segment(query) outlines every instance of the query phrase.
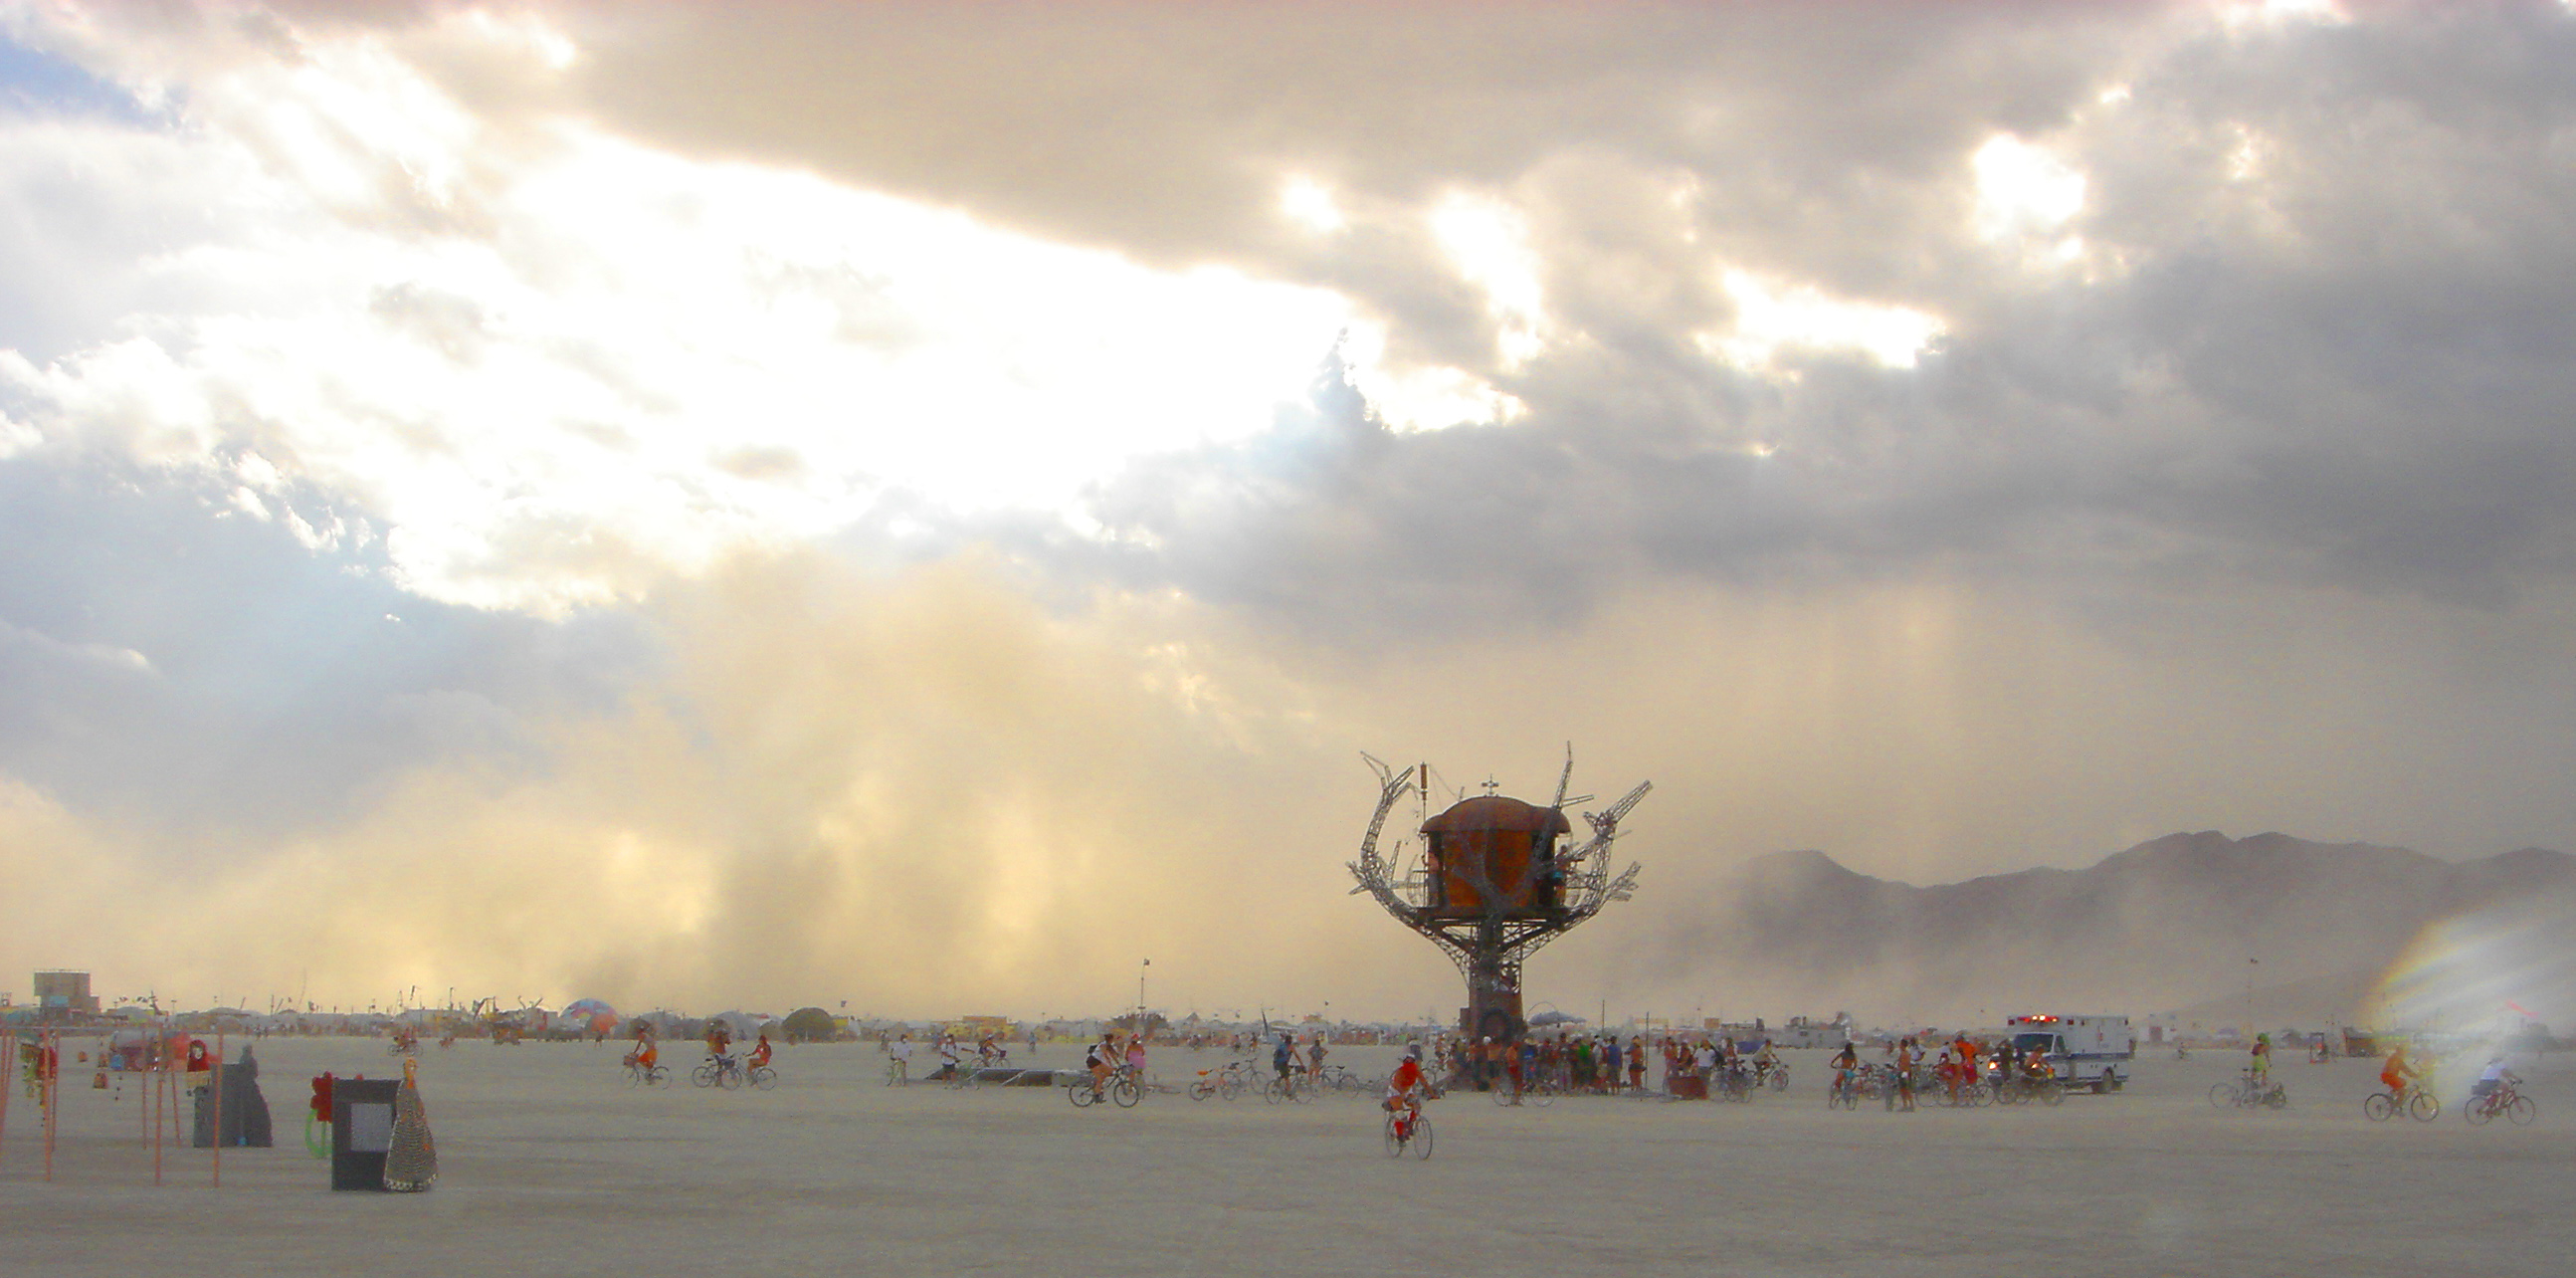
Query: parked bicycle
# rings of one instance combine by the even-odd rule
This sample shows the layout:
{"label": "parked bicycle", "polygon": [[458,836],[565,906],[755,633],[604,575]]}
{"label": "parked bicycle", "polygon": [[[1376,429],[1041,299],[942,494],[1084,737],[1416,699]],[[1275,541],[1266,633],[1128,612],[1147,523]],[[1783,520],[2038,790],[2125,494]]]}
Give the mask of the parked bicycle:
{"label": "parked bicycle", "polygon": [[2252,1072],[2248,1072],[2236,1079],[2214,1085],[2207,1096],[2211,1104],[2220,1108],[2263,1108],[2280,1109],[2286,1107],[2289,1098],[2286,1086],[2275,1082],[2258,1083]]}
{"label": "parked bicycle", "polygon": [[1220,1067],[1198,1070],[1196,1080],[1189,1086],[1188,1093],[1193,1100],[1205,1100],[1216,1096],[1232,1102],[1241,1095],[1251,1074],[1250,1067],[1246,1062],[1236,1061]]}

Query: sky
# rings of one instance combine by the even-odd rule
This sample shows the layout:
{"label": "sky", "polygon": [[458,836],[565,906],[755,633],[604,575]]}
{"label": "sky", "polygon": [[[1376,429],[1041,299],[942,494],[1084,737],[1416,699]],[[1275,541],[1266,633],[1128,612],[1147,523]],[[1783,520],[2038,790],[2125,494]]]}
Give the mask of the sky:
{"label": "sky", "polygon": [[1443,959],[1345,889],[1376,789],[1361,752],[1543,799],[1570,744],[1578,794],[1656,787],[1624,827],[1642,890],[1531,964],[1531,1006],[1721,1004],[1726,977],[1623,971],[1614,936],[1703,914],[1749,860],[1793,848],[1915,883],[2094,860],[2179,829],[2397,844],[2452,858],[2576,840],[2576,76],[2569,4],[830,4],[0,3],[0,973],[86,967],[109,996],[350,1006],[473,997],[906,1015],[1104,1013],[1136,997],[1177,1014],[1449,1015],[1460,995]]}

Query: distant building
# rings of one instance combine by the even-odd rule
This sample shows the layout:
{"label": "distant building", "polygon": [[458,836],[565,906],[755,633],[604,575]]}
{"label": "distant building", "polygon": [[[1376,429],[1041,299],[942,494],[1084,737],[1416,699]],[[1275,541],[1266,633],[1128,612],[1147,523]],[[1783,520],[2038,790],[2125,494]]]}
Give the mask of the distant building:
{"label": "distant building", "polygon": [[90,993],[90,974],[85,971],[36,971],[33,976],[36,1005],[44,1009],[65,1011],[77,1014],[94,1015],[100,1011],[100,1000]]}

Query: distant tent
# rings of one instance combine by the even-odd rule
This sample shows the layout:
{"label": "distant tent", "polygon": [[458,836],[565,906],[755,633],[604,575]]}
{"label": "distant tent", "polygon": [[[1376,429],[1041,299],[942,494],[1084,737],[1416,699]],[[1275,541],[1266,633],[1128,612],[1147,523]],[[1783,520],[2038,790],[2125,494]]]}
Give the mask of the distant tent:
{"label": "distant tent", "polygon": [[827,1042],[835,1039],[839,1031],[838,1025],[830,1015],[818,1007],[805,1007],[789,1014],[783,1022],[783,1034],[788,1042]]}

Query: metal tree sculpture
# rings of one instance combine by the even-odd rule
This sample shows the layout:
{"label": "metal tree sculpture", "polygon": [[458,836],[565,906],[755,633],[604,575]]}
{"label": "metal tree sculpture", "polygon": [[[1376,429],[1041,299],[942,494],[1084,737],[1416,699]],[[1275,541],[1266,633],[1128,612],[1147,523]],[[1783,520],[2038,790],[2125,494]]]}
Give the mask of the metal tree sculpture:
{"label": "metal tree sculpture", "polygon": [[[1499,1011],[1504,1033],[1515,1037],[1524,1029],[1519,1013],[1522,965],[1530,954],[1598,913],[1609,902],[1631,899],[1640,867],[1633,862],[1613,875],[1610,854],[1620,821],[1652,788],[1644,781],[1601,813],[1583,812],[1592,837],[1568,851],[1534,851],[1522,860],[1519,880],[1507,886],[1494,883],[1488,863],[1473,857],[1454,859],[1443,868],[1474,888],[1478,909],[1467,911],[1434,908],[1429,868],[1406,874],[1377,850],[1383,826],[1396,804],[1417,790],[1414,768],[1398,773],[1380,760],[1362,755],[1381,781],[1381,796],[1361,844],[1359,858],[1347,864],[1357,883],[1351,893],[1369,893],[1395,918],[1439,946],[1457,965],[1469,988],[1466,1033],[1493,1032],[1486,1022]],[[1560,824],[1573,764],[1570,747],[1554,801],[1548,810]],[[1533,895],[1542,875],[1561,876],[1555,891]]]}

